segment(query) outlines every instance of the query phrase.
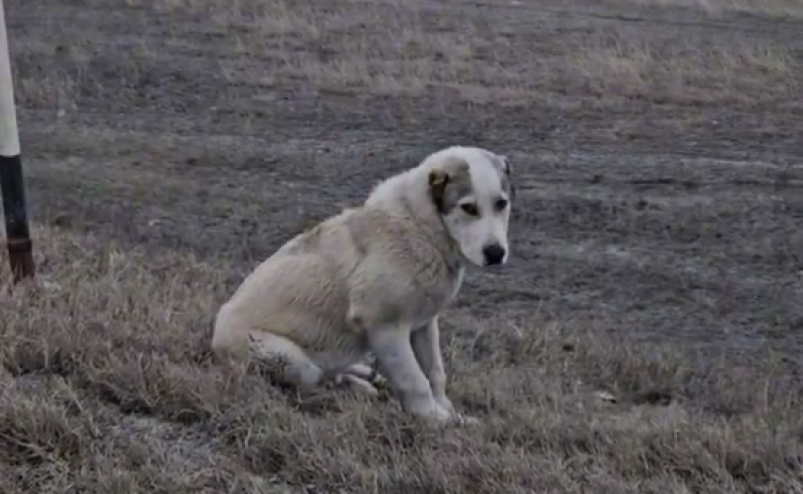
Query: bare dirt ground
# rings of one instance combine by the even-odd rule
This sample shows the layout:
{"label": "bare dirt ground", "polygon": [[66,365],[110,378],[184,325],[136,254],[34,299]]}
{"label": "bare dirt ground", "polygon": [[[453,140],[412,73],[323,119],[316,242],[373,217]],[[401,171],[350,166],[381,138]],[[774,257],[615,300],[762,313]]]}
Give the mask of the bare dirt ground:
{"label": "bare dirt ground", "polygon": [[[29,199],[41,279],[59,287],[21,287],[1,294],[0,492],[477,493],[782,493],[803,492],[803,388],[798,371],[803,363],[803,97],[803,4],[798,0],[615,0],[595,1],[279,0],[6,0]],[[414,165],[429,152],[453,144],[478,144],[511,156],[518,182],[510,265],[496,272],[471,272],[458,302],[444,322],[451,395],[459,408],[482,418],[481,427],[431,430],[407,418],[393,399],[368,402],[331,390],[304,397],[272,386],[257,368],[226,370],[210,359],[207,350],[213,314],[249,270],[293,234],[347,204],[357,204],[379,178]]]}

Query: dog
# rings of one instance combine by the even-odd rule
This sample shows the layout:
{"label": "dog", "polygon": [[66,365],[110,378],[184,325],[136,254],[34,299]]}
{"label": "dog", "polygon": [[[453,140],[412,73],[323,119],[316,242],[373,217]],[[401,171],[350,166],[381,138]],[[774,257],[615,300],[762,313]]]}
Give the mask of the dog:
{"label": "dog", "polygon": [[448,421],[478,422],[457,412],[446,393],[446,374],[440,348],[439,316],[458,294],[467,265],[483,267],[505,264],[509,258],[508,229],[513,193],[510,162],[506,157],[479,147],[452,146],[430,154],[418,165],[378,183],[362,205],[347,209],[291,239],[257,267],[217,313],[211,346],[215,354],[234,356],[247,352],[280,360],[284,384],[307,390],[329,381],[343,383],[369,394],[376,394],[375,373],[363,360],[373,353],[381,375],[408,413],[441,423]]}

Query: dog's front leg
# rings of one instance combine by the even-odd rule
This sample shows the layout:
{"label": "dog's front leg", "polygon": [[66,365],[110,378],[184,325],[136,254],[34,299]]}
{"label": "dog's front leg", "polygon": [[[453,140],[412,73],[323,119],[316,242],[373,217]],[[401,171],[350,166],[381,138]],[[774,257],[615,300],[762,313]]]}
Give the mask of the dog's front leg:
{"label": "dog's front leg", "polygon": [[440,334],[437,316],[423,327],[415,329],[411,334],[411,344],[419,364],[429,380],[434,399],[460,423],[465,424],[476,424],[480,421],[473,417],[462,415],[456,411],[451,401],[446,395],[446,375],[440,345]]}
{"label": "dog's front leg", "polygon": [[428,380],[418,363],[411,345],[411,328],[394,325],[385,325],[367,330],[370,348],[375,355],[381,372],[398,395],[404,408],[414,414],[441,421],[451,420],[452,414],[445,409],[435,400]]}
{"label": "dog's front leg", "polygon": [[422,370],[429,380],[434,399],[451,414],[456,413],[451,401],[446,395],[446,375],[441,352],[438,320],[436,316],[423,327],[417,328],[411,333],[411,343],[417,360]]}

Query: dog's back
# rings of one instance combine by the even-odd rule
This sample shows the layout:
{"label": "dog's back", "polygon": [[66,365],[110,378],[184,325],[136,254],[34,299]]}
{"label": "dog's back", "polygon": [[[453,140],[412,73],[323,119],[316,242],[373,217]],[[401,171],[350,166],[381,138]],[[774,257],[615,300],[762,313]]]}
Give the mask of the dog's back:
{"label": "dog's back", "polygon": [[430,307],[426,312],[435,312],[454,295],[460,275],[443,261],[443,255],[436,243],[440,240],[421,235],[413,217],[403,211],[391,211],[377,204],[347,210],[294,237],[258,266],[243,282],[228,302],[221,307],[216,321],[212,345],[216,352],[240,352],[249,345],[249,334],[266,332],[286,337],[309,349],[323,349],[345,344],[345,339],[358,336],[360,329],[351,325],[348,316],[349,308],[360,301],[360,286],[377,286],[377,277],[381,277],[382,297],[398,307],[399,315]]}

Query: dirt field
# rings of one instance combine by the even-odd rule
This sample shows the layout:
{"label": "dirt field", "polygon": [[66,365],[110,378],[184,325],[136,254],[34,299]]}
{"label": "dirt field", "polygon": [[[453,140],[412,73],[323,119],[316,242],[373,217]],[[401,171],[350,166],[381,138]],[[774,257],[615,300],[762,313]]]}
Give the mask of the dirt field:
{"label": "dirt field", "polygon": [[[260,493],[803,493],[803,385],[798,371],[803,363],[803,3],[799,0],[484,0],[275,0],[5,0],[40,285],[0,293],[0,492],[44,493],[203,492]],[[357,204],[379,178],[416,164],[428,153],[452,144],[480,145],[511,156],[518,186],[510,266],[491,272],[470,271],[458,302],[443,323],[450,393],[457,407],[482,419],[481,427],[430,430],[405,416],[395,400],[362,401],[332,389],[304,397],[271,385],[258,368],[226,370],[206,352],[215,311],[251,268],[291,236],[347,204]],[[0,282],[9,279],[3,250]]]}

